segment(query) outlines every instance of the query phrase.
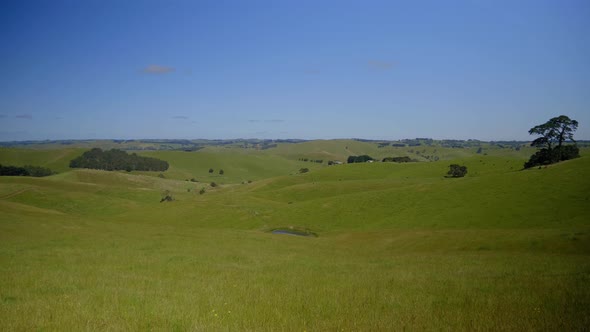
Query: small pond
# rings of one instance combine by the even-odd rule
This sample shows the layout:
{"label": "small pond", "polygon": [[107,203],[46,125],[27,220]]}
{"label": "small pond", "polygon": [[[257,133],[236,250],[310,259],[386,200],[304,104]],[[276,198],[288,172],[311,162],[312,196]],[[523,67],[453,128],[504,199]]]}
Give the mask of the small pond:
{"label": "small pond", "polygon": [[272,235],[273,234],[281,234],[297,236],[312,237],[317,237],[317,234],[312,232],[308,230],[295,229],[285,228],[280,228],[278,229],[271,230]]}

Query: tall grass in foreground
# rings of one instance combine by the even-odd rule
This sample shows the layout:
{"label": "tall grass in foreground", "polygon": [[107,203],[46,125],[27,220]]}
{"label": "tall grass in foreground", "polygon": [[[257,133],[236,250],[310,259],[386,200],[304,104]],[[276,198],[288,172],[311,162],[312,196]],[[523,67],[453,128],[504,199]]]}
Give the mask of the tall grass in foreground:
{"label": "tall grass in foreground", "polygon": [[[255,330],[259,331],[486,330],[585,330],[590,324],[590,250],[589,159],[583,158],[545,169],[522,172],[510,170],[511,162],[491,156],[485,166],[477,158],[464,160],[475,174],[462,179],[443,179],[447,164],[387,165],[348,165],[241,185],[227,185],[202,195],[185,190],[191,183],[126,174],[79,170],[44,179],[0,178],[0,327],[4,330]],[[320,233],[317,239],[271,234],[264,230],[290,225],[309,228]],[[174,202],[158,203],[164,189],[175,195]]]}

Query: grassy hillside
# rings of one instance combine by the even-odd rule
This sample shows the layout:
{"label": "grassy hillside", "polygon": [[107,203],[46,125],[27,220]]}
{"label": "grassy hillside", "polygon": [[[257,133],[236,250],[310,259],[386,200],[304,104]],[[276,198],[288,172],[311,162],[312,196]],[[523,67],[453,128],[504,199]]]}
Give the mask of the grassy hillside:
{"label": "grassy hillside", "polygon": [[[171,162],[164,179],[149,175],[89,170],[67,171],[47,178],[0,177],[0,295],[0,325],[5,330],[354,330],[582,330],[590,325],[590,218],[590,156],[543,168],[520,171],[524,158],[511,152],[466,153],[447,161],[402,164],[382,163],[328,166],[297,161],[302,156],[343,156],[342,143],[357,154],[366,142],[349,141],[292,144],[262,151],[208,148],[195,152],[160,151],[145,153]],[[308,228],[320,235],[312,238],[272,234],[267,231],[279,227]],[[450,162],[468,165],[469,172],[466,178],[444,178]],[[183,180],[192,176],[203,182],[218,180],[220,188]],[[45,166],[55,154],[34,157]],[[208,174],[209,167],[226,171],[223,177]],[[175,201],[159,203],[165,193],[173,196]],[[297,169],[310,166],[311,172],[298,175]],[[205,195],[197,191],[206,186]]]}
{"label": "grassy hillside", "polygon": [[[315,168],[319,166],[308,163],[286,159],[276,154],[267,154],[256,151],[245,151],[241,149],[213,148],[207,148],[195,152],[165,151],[142,152],[141,155],[153,157],[168,161],[170,165],[169,170],[165,172],[165,177],[182,180],[194,178],[200,182],[208,183],[212,181],[219,183],[238,183],[257,180],[276,176],[297,173],[301,167]],[[223,175],[218,174],[220,170],[224,171]],[[209,173],[209,169],[213,169],[214,173]]]}
{"label": "grassy hillside", "polygon": [[19,166],[29,165],[46,167],[58,172],[63,172],[69,170],[69,161],[83,153],[84,149],[62,149],[40,150],[35,150],[20,148],[0,148],[0,164],[4,165]]}
{"label": "grassy hillside", "polygon": [[[315,140],[311,141],[293,144],[284,143],[278,144],[277,148],[266,150],[266,153],[284,156],[292,159],[305,158],[329,160],[339,160],[345,162],[349,155],[360,155],[367,154],[376,159],[380,160],[386,157],[396,157],[407,156],[420,161],[429,161],[431,157],[438,157],[438,160],[451,160],[468,157],[476,154],[478,147],[466,148],[456,148],[442,147],[435,144],[431,146],[426,145],[416,146],[395,147],[390,144],[383,146],[378,142],[370,142],[354,140]],[[527,159],[535,150],[531,148],[523,148],[518,151],[510,148],[502,148],[493,144],[482,142],[481,145],[482,150],[481,154]]]}

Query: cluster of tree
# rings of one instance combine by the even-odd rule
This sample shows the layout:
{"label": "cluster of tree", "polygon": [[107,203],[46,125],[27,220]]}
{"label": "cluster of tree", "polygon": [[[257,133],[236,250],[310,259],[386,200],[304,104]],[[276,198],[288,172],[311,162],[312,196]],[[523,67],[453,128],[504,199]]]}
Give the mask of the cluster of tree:
{"label": "cluster of tree", "polygon": [[311,162],[319,163],[323,163],[323,160],[315,160],[307,158],[301,158],[297,159],[300,161]]}
{"label": "cluster of tree", "polygon": [[382,159],[382,162],[393,162],[402,163],[410,162],[414,162],[418,161],[407,156],[403,156],[405,157],[387,157]]}
{"label": "cluster of tree", "polygon": [[259,148],[260,150],[264,150],[274,148],[275,148],[279,145],[272,143],[274,144],[269,144],[265,143],[259,146]]}
{"label": "cluster of tree", "polygon": [[367,155],[362,155],[358,156],[349,156],[347,160],[347,163],[361,163],[374,160],[373,158]]}
{"label": "cluster of tree", "polygon": [[467,173],[467,167],[465,166],[460,165],[456,164],[452,164],[448,167],[451,169],[447,173],[449,177],[455,177],[453,178],[460,177],[464,177]]}
{"label": "cluster of tree", "polygon": [[[529,130],[529,134],[534,135],[541,135],[530,144],[540,149],[530,157],[529,161],[525,162],[524,168],[529,168],[537,166],[552,164],[557,162],[571,159],[579,157],[579,150],[573,137],[574,132],[578,126],[578,122],[564,115],[552,118],[545,123],[534,127]],[[568,140],[574,143],[572,145],[563,145]]]}
{"label": "cluster of tree", "polygon": [[12,166],[4,166],[0,164],[0,176],[23,176],[42,177],[51,175],[56,173],[51,170],[51,169],[38,166],[26,165],[22,167]]}
{"label": "cluster of tree", "polygon": [[422,156],[428,160],[433,161],[437,161],[441,158],[439,156],[433,155],[424,155]]}
{"label": "cluster of tree", "polygon": [[156,158],[139,156],[134,153],[130,154],[124,151],[116,149],[105,151],[99,148],[94,148],[71,160],[70,165],[71,168],[81,168],[98,169],[111,171],[115,170],[138,171],[163,171],[167,170],[169,166],[168,162]]}
{"label": "cluster of tree", "polygon": [[[224,175],[224,170],[222,169],[220,169],[218,173],[220,174],[218,175]],[[211,168],[207,171],[211,174],[214,173],[214,169],[212,168]]]}
{"label": "cluster of tree", "polygon": [[448,139],[446,140],[441,140],[440,142],[440,146],[442,147],[455,148],[466,148],[477,147],[481,145],[481,141],[477,140],[469,139],[465,141],[466,140],[458,140]]}

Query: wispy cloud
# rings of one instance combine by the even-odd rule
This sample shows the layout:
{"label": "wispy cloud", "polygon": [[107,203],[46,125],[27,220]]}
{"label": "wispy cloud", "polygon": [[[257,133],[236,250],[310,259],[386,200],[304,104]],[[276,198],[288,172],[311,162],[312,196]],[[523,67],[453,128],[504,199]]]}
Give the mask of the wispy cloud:
{"label": "wispy cloud", "polygon": [[16,115],[16,117],[17,119],[21,119],[32,120],[32,118],[33,118],[31,114],[20,114]]}
{"label": "wispy cloud", "polygon": [[251,119],[247,121],[251,123],[262,123],[260,122],[269,123],[281,123],[286,121],[282,119],[269,119],[263,120],[255,119]]}
{"label": "wispy cloud", "polygon": [[388,62],[373,60],[369,60],[368,62],[368,66],[373,69],[382,70],[387,70],[392,68],[393,67],[393,63],[392,62]]}
{"label": "wispy cloud", "polygon": [[319,75],[321,73],[320,70],[316,69],[305,69],[304,72],[305,74],[310,75]]}
{"label": "wispy cloud", "polygon": [[175,68],[171,67],[158,65],[153,64],[146,67],[142,70],[144,73],[151,74],[165,74],[170,73],[175,71]]}
{"label": "wispy cloud", "polygon": [[189,118],[188,116],[180,115],[175,115],[177,116],[173,116],[170,118],[184,120],[188,120]]}

